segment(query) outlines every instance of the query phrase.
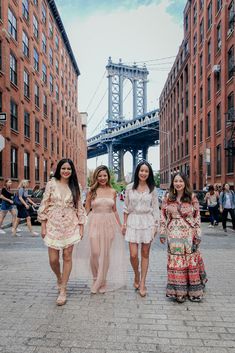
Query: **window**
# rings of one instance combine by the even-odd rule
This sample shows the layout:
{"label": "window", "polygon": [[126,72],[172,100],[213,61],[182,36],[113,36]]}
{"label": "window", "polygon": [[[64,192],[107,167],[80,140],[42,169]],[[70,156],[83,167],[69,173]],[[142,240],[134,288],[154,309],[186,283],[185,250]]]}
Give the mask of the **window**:
{"label": "window", "polygon": [[34,50],[34,68],[38,73],[39,71],[39,55],[35,47]]}
{"label": "window", "polygon": [[221,174],[221,145],[217,145],[216,148],[216,174],[219,175]]}
{"label": "window", "polygon": [[188,131],[189,123],[188,125],[189,121],[188,116],[186,116],[185,121],[185,130],[186,134]]}
{"label": "window", "polygon": [[42,66],[42,79],[45,84],[47,83],[47,68],[45,63],[43,61]]}
{"label": "window", "polygon": [[229,154],[227,158],[227,173],[233,173],[234,171],[234,159],[232,154]]}
{"label": "window", "polygon": [[193,98],[194,104],[194,116],[196,113],[196,96],[195,94]]}
{"label": "window", "polygon": [[35,142],[39,144],[40,142],[40,124],[39,120],[36,119],[35,122]]}
{"label": "window", "polygon": [[35,104],[38,108],[40,104],[40,94],[39,87],[37,83],[35,83],[34,88],[34,92]]}
{"label": "window", "polygon": [[47,114],[47,97],[44,93],[43,95],[43,111],[46,116]]}
{"label": "window", "polygon": [[44,3],[42,3],[42,8],[41,6],[42,14],[42,21],[45,25],[46,21],[46,7]]}
{"label": "window", "polygon": [[46,37],[44,33],[42,33],[42,50],[46,55],[47,47],[47,42]]}
{"label": "window", "polygon": [[51,131],[51,152],[54,152],[54,135]]}
{"label": "window", "polygon": [[34,5],[38,7],[38,0],[33,0],[34,4]]}
{"label": "window", "polygon": [[235,17],[234,0],[229,4],[228,11],[228,23],[229,29],[233,31],[234,27]]}
{"label": "window", "polygon": [[193,24],[195,25],[197,22],[197,4],[195,4],[193,8]]}
{"label": "window", "polygon": [[11,123],[11,129],[16,130],[14,131],[18,131],[18,107],[14,101],[12,99],[10,102],[10,107]]}
{"label": "window", "polygon": [[51,123],[53,126],[54,122],[54,108],[52,103],[51,105]]}
{"label": "window", "polygon": [[13,84],[17,85],[17,61],[15,57],[11,52],[10,55],[10,80]]}
{"label": "window", "polygon": [[[220,71],[216,72],[215,78],[216,86],[216,91],[219,91],[221,88],[221,70],[218,70]],[[221,63],[219,63],[220,68],[221,67]]]}
{"label": "window", "polygon": [[208,112],[207,117],[207,137],[210,137],[211,135],[211,112]]}
{"label": "window", "polygon": [[211,98],[211,77],[210,75],[207,79],[207,100],[210,100]]}
{"label": "window", "polygon": [[186,139],[185,148],[185,155],[187,156],[189,153],[189,146],[188,139]]}
{"label": "window", "polygon": [[56,57],[55,64],[56,73],[59,74],[59,63],[57,58]]}
{"label": "window", "polygon": [[234,63],[235,65],[234,56],[234,48],[233,46],[229,49],[228,54],[228,79],[232,78],[233,77],[234,69]]}
{"label": "window", "polygon": [[185,31],[187,32],[188,31],[189,23],[188,15],[186,15],[185,18]]}
{"label": "window", "polygon": [[30,83],[29,74],[25,69],[24,72],[24,96],[28,98],[30,97]]}
{"label": "window", "polygon": [[193,39],[193,50],[194,56],[197,52],[197,33],[195,33]]}
{"label": "window", "polygon": [[49,47],[49,61],[52,66],[53,66],[53,51],[51,47]]}
{"label": "window", "polygon": [[199,9],[201,10],[203,8],[204,4],[204,0],[200,0],[199,3]]}
{"label": "window", "polygon": [[29,39],[25,31],[23,31],[22,36],[22,40],[23,52],[26,57],[29,57]]}
{"label": "window", "polygon": [[195,147],[196,144],[196,125],[194,125],[194,132],[193,141]]}
{"label": "window", "polygon": [[200,70],[199,68],[200,72],[200,77],[202,77],[203,73],[203,54],[201,54],[199,60],[199,64]]}
{"label": "window", "polygon": [[11,36],[16,40],[17,40],[17,21],[15,16],[11,10],[12,9],[8,8],[8,31]]}
{"label": "window", "polygon": [[202,18],[200,25],[200,43],[202,43],[204,39],[204,21]]}
{"label": "window", "polygon": [[59,100],[59,88],[57,84],[55,85],[56,99],[58,102]]}
{"label": "window", "polygon": [[47,182],[48,166],[48,161],[46,160],[45,159],[43,163],[44,165],[44,182]]}
{"label": "window", "polygon": [[22,13],[23,17],[27,20],[29,20],[29,0],[22,0]]}
{"label": "window", "polygon": [[49,79],[49,83],[50,91],[52,94],[53,90],[53,77],[50,73]]}
{"label": "window", "polygon": [[59,50],[59,38],[57,34],[56,33],[55,40],[55,45],[57,50]]}
{"label": "window", "polygon": [[60,121],[59,112],[57,109],[57,127],[58,129],[60,125]]}
{"label": "window", "polygon": [[207,46],[207,64],[209,65],[211,62],[211,40],[209,40]]}
{"label": "window", "polygon": [[222,0],[217,0],[217,8],[216,9],[218,13],[221,9],[222,7]]}
{"label": "window", "polygon": [[200,134],[200,142],[202,142],[203,138],[203,122],[201,118],[200,122],[199,126],[200,124],[200,132],[199,130]]}
{"label": "window", "polygon": [[59,155],[59,138],[57,138],[57,155]]}
{"label": "window", "polygon": [[11,148],[11,178],[15,178],[14,179],[18,177],[18,150],[16,148],[12,147]]}
{"label": "window", "polygon": [[39,181],[40,177],[40,157],[37,155],[35,155],[35,180],[38,181]]}
{"label": "window", "polygon": [[45,126],[44,128],[44,148],[47,149],[48,145],[47,129]]}
{"label": "window", "polygon": [[30,154],[28,152],[24,152],[24,179],[29,180],[30,178]]}
{"label": "window", "polygon": [[52,38],[53,38],[53,25],[51,21],[49,21],[49,37]]}
{"label": "window", "polygon": [[220,131],[221,129],[221,107],[220,103],[219,103],[216,108],[216,131]]}
{"label": "window", "polygon": [[30,115],[29,113],[25,111],[24,114],[24,136],[28,138],[30,138]]}
{"label": "window", "polygon": [[212,2],[211,0],[207,9],[208,21],[208,27],[207,25],[208,30],[211,28],[212,24]]}
{"label": "window", "polygon": [[220,50],[221,48],[222,43],[221,40],[221,23],[219,23],[217,27],[217,50]]}
{"label": "window", "polygon": [[203,88],[201,85],[200,90],[200,108],[204,107],[203,106]]}
{"label": "window", "polygon": [[38,19],[37,18],[34,14],[33,16],[33,33],[35,38],[38,39],[39,33]]}
{"label": "window", "polygon": [[232,91],[231,95],[230,93],[227,100],[228,104],[228,120],[230,120],[234,118],[234,95]]}
{"label": "window", "polygon": [[196,84],[196,64],[194,64],[193,69],[193,83]]}

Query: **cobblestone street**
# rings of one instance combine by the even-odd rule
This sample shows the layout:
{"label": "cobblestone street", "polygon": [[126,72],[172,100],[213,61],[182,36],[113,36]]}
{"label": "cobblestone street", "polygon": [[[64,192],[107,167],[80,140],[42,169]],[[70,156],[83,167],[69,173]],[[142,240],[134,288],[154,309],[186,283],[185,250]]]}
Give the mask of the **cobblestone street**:
{"label": "cobblestone street", "polygon": [[55,303],[57,292],[55,280],[49,268],[46,248],[44,246],[40,237],[31,237],[27,231],[25,225],[21,226],[22,230],[22,237],[12,238],[9,228],[0,238],[0,352],[5,353],[127,353],[134,352],[185,353],[235,353],[235,283],[234,279],[235,257],[235,233],[230,229],[225,237],[221,227],[208,230],[208,224],[203,224],[203,238],[202,249],[209,280],[203,302],[178,304],[169,300],[165,296],[166,272],[166,248],[156,239],[152,248],[150,269],[147,282],[148,290],[148,297],[142,298],[132,289],[131,271],[128,288],[104,294],[91,295],[85,283],[70,281],[68,288],[68,303],[63,307],[57,307]]}

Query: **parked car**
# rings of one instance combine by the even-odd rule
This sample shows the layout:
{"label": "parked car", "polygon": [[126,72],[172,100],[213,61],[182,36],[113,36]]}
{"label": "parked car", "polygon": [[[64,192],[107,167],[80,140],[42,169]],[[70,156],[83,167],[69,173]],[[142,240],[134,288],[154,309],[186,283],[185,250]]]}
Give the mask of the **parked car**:
{"label": "parked car", "polygon": [[210,216],[210,214],[207,206],[207,202],[205,200],[205,196],[207,192],[202,190],[195,190],[194,193],[198,199],[199,203],[200,212],[201,220],[205,220],[208,221]]}
{"label": "parked car", "polygon": [[167,190],[159,188],[156,188],[157,195],[158,197],[159,207],[161,210],[162,201],[165,196],[165,195],[167,191]]}
{"label": "parked car", "polygon": [[40,189],[34,192],[29,196],[36,205],[36,207],[34,206],[30,207],[29,211],[32,223],[35,223],[37,220],[37,212],[41,203],[42,198],[45,190],[45,188],[40,188]]}

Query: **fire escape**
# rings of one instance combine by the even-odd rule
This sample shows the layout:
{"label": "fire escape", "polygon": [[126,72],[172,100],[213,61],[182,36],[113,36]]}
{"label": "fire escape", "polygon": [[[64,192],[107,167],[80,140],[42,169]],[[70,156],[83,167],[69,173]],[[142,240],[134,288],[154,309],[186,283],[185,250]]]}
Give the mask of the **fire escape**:
{"label": "fire escape", "polygon": [[[228,110],[226,114],[226,133],[224,149],[225,149],[226,155],[229,159],[235,157],[235,115],[234,100],[234,96],[232,95],[231,99],[228,103]],[[234,49],[232,48],[229,53],[228,62],[228,71],[229,77],[230,79],[233,75],[234,77],[235,69]],[[229,33],[234,31],[235,15],[234,8],[231,8],[229,12],[229,26],[228,35]]]}

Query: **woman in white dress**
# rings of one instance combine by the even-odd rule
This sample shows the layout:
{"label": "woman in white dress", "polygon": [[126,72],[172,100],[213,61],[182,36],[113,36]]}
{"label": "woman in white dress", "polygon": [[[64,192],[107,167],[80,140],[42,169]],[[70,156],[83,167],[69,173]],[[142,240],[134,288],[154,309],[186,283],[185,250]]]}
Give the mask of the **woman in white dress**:
{"label": "woman in white dress", "polygon": [[[155,184],[151,165],[147,161],[142,161],[137,166],[134,177],[134,182],[127,186],[125,197],[124,214],[124,222],[122,228],[122,232],[125,236],[125,240],[129,242],[130,260],[134,273],[134,287],[137,291],[139,288],[139,293],[142,297],[146,296],[147,290],[145,284],[149,262],[149,255],[151,243],[157,233],[159,221],[159,210],[157,194],[155,188]],[[139,244],[141,244],[141,273],[139,270],[139,261],[138,252]]]}

